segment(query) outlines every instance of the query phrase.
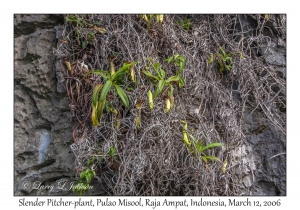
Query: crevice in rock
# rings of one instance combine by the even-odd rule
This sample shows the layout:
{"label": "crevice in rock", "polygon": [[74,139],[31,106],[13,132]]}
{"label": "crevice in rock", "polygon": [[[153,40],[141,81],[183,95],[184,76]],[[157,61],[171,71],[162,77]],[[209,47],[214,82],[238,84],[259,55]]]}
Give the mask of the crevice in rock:
{"label": "crevice in rock", "polygon": [[52,122],[42,116],[41,112],[36,103],[36,101],[33,96],[33,95],[38,98],[51,100],[49,98],[41,95],[33,91],[32,90],[21,83],[20,82],[19,80],[15,80],[15,85],[17,85],[21,87],[27,94],[30,98],[33,105],[34,105],[34,109],[38,110],[37,117],[38,118],[42,119],[43,123],[37,124],[35,127],[35,129],[39,129],[44,128],[48,130],[51,130],[54,124],[54,122]]}
{"label": "crevice in rock", "polygon": [[14,17],[14,36],[15,38],[22,35],[28,35],[35,32],[36,30],[53,28],[57,25],[65,23],[64,22],[64,20],[63,15],[58,14],[44,15],[36,14],[38,15],[29,15],[15,14]]}
{"label": "crevice in rock", "polygon": [[16,59],[14,60],[18,60],[24,64],[22,65],[25,65],[33,62],[39,59],[40,57],[41,59],[41,56],[36,54],[26,53],[26,56],[20,59]]}
{"label": "crevice in rock", "polygon": [[33,171],[37,171],[39,170],[47,167],[50,166],[56,162],[56,160],[52,158],[48,158],[50,159],[45,160],[43,163],[29,167],[30,168],[24,168],[18,169],[18,173],[21,174],[27,174]]}
{"label": "crevice in rock", "polygon": [[56,160],[52,158],[49,158],[42,163],[32,167],[33,168],[31,169],[36,171],[49,166],[55,163],[56,161]]}

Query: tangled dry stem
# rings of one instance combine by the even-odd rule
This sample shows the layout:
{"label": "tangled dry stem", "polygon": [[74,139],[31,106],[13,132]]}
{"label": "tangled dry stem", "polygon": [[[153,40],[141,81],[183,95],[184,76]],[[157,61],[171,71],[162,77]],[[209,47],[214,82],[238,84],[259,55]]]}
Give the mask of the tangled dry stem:
{"label": "tangled dry stem", "polygon": [[[88,35],[89,28],[77,27],[69,23],[65,24],[65,39],[68,43],[60,43],[58,48],[62,55],[73,63],[73,74],[66,72],[66,87],[74,115],[80,123],[74,132],[74,142],[72,146],[78,171],[85,170],[86,162],[92,157],[102,157],[104,161],[95,160],[93,167],[97,172],[97,177],[101,183],[106,183],[107,195],[231,195],[250,194],[249,190],[240,182],[241,178],[236,171],[248,166],[238,161],[233,166],[231,149],[245,140],[243,129],[244,120],[243,114],[246,109],[253,111],[258,110],[281,132],[285,135],[285,113],[279,110],[285,107],[286,80],[275,68],[266,64],[264,56],[257,56],[258,49],[266,48],[271,39],[263,33],[266,27],[266,19],[255,16],[257,23],[256,30],[247,31],[243,25],[242,15],[192,15],[192,28],[187,32],[178,23],[186,15],[166,15],[162,24],[153,22],[149,31],[139,15],[94,15],[77,15],[90,23],[98,22],[108,33],[95,35],[96,39],[83,50],[80,44],[81,38]],[[97,84],[105,82],[99,76],[91,74],[88,78],[83,79],[84,72],[81,63],[88,65],[88,70],[109,70],[109,59],[113,55],[117,56],[116,66],[120,67],[124,62],[138,62],[135,66],[136,75],[140,84],[135,86],[126,79],[124,87],[133,87],[133,91],[127,90],[131,106],[126,109],[113,90],[108,94],[108,101],[121,112],[121,126],[118,131],[114,125],[118,119],[113,113],[106,113],[102,116],[99,127],[91,127],[91,96],[93,87]],[[166,114],[164,113],[165,105],[163,96],[159,96],[154,103],[156,107],[151,112],[147,102],[147,91],[154,88],[142,72],[147,64],[148,57],[161,63],[168,77],[176,74],[176,68],[170,64],[165,63],[164,59],[175,54],[185,55],[186,63],[182,74],[187,84],[182,88],[175,87],[175,109]],[[226,174],[221,171],[222,163],[216,162],[205,163],[191,154],[183,143],[181,131],[182,125],[180,120],[188,121],[189,129],[197,139],[201,139],[206,144],[217,142],[225,143],[224,147],[210,150],[208,154],[230,162]],[[222,74],[218,71],[218,63],[208,65],[207,61],[210,54],[219,52],[220,45],[228,52],[241,52],[245,58],[241,59],[238,55],[233,57],[233,67],[230,72]],[[141,112],[141,130],[136,130],[135,119],[138,112],[134,105],[139,99],[144,103]],[[273,16],[277,20],[278,32],[285,39],[285,15]],[[118,158],[110,157],[107,152],[111,146],[116,146]]]}

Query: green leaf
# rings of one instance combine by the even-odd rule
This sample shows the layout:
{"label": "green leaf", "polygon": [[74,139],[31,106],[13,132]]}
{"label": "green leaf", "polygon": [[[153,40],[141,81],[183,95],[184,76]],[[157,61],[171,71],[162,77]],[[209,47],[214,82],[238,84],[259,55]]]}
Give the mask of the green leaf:
{"label": "green leaf", "polygon": [[160,74],[161,64],[157,62],[158,63],[151,64],[155,71],[158,76],[160,77]]}
{"label": "green leaf", "polygon": [[169,86],[170,88],[169,97],[174,97],[173,94],[174,89],[172,85],[170,83]]}
{"label": "green leaf", "polygon": [[[189,137],[193,140],[192,141],[196,143],[197,142],[194,136],[189,133],[188,132]],[[186,128],[187,130],[187,127]]]}
{"label": "green leaf", "polygon": [[109,101],[106,101],[105,106],[106,113],[107,112],[109,112],[111,107],[111,105]]}
{"label": "green leaf", "polygon": [[220,72],[222,72],[224,71],[224,65],[221,64],[223,63],[219,63],[220,67],[219,71],[220,69]]}
{"label": "green leaf", "polygon": [[73,22],[77,24],[81,24],[81,21],[76,17],[78,16],[72,15],[68,15],[68,18],[67,16],[65,20],[67,21],[65,22]]}
{"label": "green leaf", "polygon": [[206,156],[201,156],[203,160],[203,161],[207,163],[207,159]]}
{"label": "green leaf", "polygon": [[196,141],[194,145],[199,154],[203,153],[203,147],[202,143],[198,142],[197,143]]}
{"label": "green leaf", "polygon": [[130,106],[129,105],[129,101],[128,97],[122,88],[117,85],[114,85],[117,91],[118,96],[120,97],[126,107]]}
{"label": "green leaf", "polygon": [[226,54],[223,48],[221,46],[220,49],[223,55],[225,56]]}
{"label": "green leaf", "polygon": [[225,65],[225,68],[230,71],[232,67],[233,66],[227,65]]}
{"label": "green leaf", "polygon": [[122,84],[122,82],[124,82],[125,75],[126,71],[124,71],[120,72],[118,75],[117,73],[113,79],[112,78],[113,84],[117,84],[118,85]]}
{"label": "green leaf", "polygon": [[80,174],[80,179],[82,179],[86,176],[86,172],[88,171],[84,170],[86,171],[82,171]]}
{"label": "green leaf", "polygon": [[99,92],[103,86],[102,84],[98,84],[98,86],[97,84],[93,90],[92,101],[92,102],[95,107],[96,107],[98,101],[99,93]]}
{"label": "green leaf", "polygon": [[241,58],[244,59],[244,57],[242,53],[239,53]]}
{"label": "green leaf", "polygon": [[184,66],[184,62],[180,62],[180,74],[183,70]]}
{"label": "green leaf", "polygon": [[104,78],[104,80],[109,80],[110,78],[109,74],[107,74],[109,73],[103,70],[93,70],[95,71],[91,71],[85,74],[84,77],[85,78],[90,74],[97,74]]}
{"label": "green leaf", "polygon": [[122,67],[119,69],[117,70],[119,71],[128,70],[129,68],[130,67],[138,63],[136,62],[132,62],[128,63],[124,63]]}
{"label": "green leaf", "polygon": [[225,60],[223,61],[228,61],[228,60],[232,62],[232,57],[225,57]]}
{"label": "green leaf", "polygon": [[223,144],[221,143],[215,142],[217,143],[212,143],[207,145],[202,148],[203,152],[204,151],[209,148],[221,146],[223,146]]}
{"label": "green leaf", "polygon": [[177,59],[181,61],[183,63],[185,63],[185,57],[183,56],[178,56]]}
{"label": "green leaf", "polygon": [[181,79],[177,76],[172,76],[170,77],[165,81],[167,84],[171,82],[177,82]]}
{"label": "green leaf", "polygon": [[84,179],[85,178],[88,183],[92,180],[92,178],[96,176],[96,174],[94,170],[88,169],[86,170],[80,174],[80,179]]}
{"label": "green leaf", "polygon": [[160,75],[159,75],[161,80],[164,80],[166,72],[165,74],[165,71],[162,69],[160,69]]}
{"label": "green leaf", "polygon": [[114,146],[110,147],[110,148],[107,154],[108,154],[113,157],[116,157],[117,155],[116,148]]}
{"label": "green leaf", "polygon": [[87,164],[88,166],[92,166],[92,165],[94,161],[95,157],[92,157],[92,158],[88,160]]}
{"label": "green leaf", "polygon": [[125,74],[127,69],[124,69],[120,71],[119,70],[115,73],[112,75],[112,81],[115,81],[113,82],[118,81],[121,79],[123,80]]}
{"label": "green leaf", "polygon": [[184,21],[180,21],[178,22],[179,24],[180,25],[186,30],[188,31],[190,29],[191,25],[190,19],[185,19]]}
{"label": "green leaf", "polygon": [[127,92],[128,91],[132,91],[130,92],[134,91],[134,88],[130,87],[126,87]]}
{"label": "green leaf", "polygon": [[89,32],[87,38],[88,43],[93,43],[93,42],[96,38],[94,33],[93,32]]}
{"label": "green leaf", "polygon": [[209,57],[208,64],[211,64],[213,62],[214,58],[214,54],[211,54]]}
{"label": "green leaf", "polygon": [[99,102],[98,104],[97,111],[97,115],[98,119],[100,119],[103,113],[104,108],[106,103],[106,99],[105,98],[103,102]]}
{"label": "green leaf", "polygon": [[112,81],[108,80],[103,87],[102,90],[100,97],[99,102],[103,102],[106,98],[106,96],[110,89],[112,85]]}
{"label": "green leaf", "polygon": [[159,81],[159,78],[158,77],[153,75],[153,74],[148,71],[144,70],[143,73],[147,76],[153,78],[158,81]]}
{"label": "green leaf", "polygon": [[207,160],[215,160],[221,162],[222,162],[220,159],[214,156],[201,156],[204,161],[207,162]]}
{"label": "green leaf", "polygon": [[124,63],[122,67],[120,69],[119,68],[117,72],[112,75],[112,80],[113,82],[118,84],[122,82],[124,78],[124,76],[126,72],[129,73],[130,73],[129,70],[129,68],[137,63],[138,62],[133,62],[129,63]]}
{"label": "green leaf", "polygon": [[82,48],[84,49],[87,45],[87,40],[83,40],[85,41],[82,41]]}
{"label": "green leaf", "polygon": [[179,83],[178,84],[181,89],[183,87],[185,83],[184,79],[180,76],[179,75],[180,80],[179,78]]}
{"label": "green leaf", "polygon": [[91,170],[94,178],[95,176],[96,178],[96,172],[93,170]]}
{"label": "green leaf", "polygon": [[183,131],[187,131],[187,122],[183,120],[180,121],[184,124],[183,129]]}
{"label": "green leaf", "polygon": [[119,113],[118,112],[111,104],[108,100],[107,102],[106,100],[105,107],[106,112],[111,112],[115,114]]}
{"label": "green leaf", "polygon": [[159,80],[157,87],[157,88],[154,93],[153,95],[153,99],[155,99],[162,91],[164,87],[165,81],[163,80]]}
{"label": "green leaf", "polygon": [[169,62],[173,61],[173,56],[171,56],[163,61],[166,61],[164,62],[171,63]]}

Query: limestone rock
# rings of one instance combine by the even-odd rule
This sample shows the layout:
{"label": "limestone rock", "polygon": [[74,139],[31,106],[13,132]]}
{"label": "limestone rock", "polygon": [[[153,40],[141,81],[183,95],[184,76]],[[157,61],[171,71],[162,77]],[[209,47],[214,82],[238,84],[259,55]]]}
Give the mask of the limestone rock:
{"label": "limestone rock", "polygon": [[64,192],[39,188],[37,186],[39,181],[41,185],[56,186],[58,180],[64,179],[70,182],[75,181],[75,172],[72,166],[74,163],[74,157],[70,150],[69,146],[72,141],[72,132],[75,125],[72,122],[68,106],[69,102],[66,95],[58,92],[56,86],[57,84],[56,71],[54,67],[55,57],[53,54],[53,49],[56,45],[56,31],[53,26],[64,23],[62,15],[15,15],[15,36],[14,87],[14,147],[15,183],[14,195],[55,195],[54,191],[62,195],[69,195],[74,193],[68,190]]}
{"label": "limestone rock", "polygon": [[14,36],[17,37],[21,35],[27,35],[35,32],[36,30],[53,28],[55,26],[63,23],[63,16],[61,15],[56,15],[52,14],[52,15],[43,14],[39,15],[21,14],[15,14],[14,16],[14,20],[15,32]]}

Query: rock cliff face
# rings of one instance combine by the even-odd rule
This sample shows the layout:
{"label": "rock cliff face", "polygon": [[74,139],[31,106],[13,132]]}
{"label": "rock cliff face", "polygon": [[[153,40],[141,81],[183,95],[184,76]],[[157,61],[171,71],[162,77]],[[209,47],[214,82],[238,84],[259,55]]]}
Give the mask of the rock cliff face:
{"label": "rock cliff face", "polygon": [[[72,122],[68,99],[61,83],[57,78],[58,73],[55,66],[61,64],[56,62],[53,50],[57,43],[55,26],[63,25],[63,19],[62,15],[15,15],[14,20],[14,33],[15,37],[14,46],[14,158],[15,172],[14,179],[15,187],[14,191],[15,195],[68,195],[73,193],[69,188],[70,183],[75,181],[74,157],[70,150],[69,146],[72,142],[72,133],[74,125]],[[57,186],[62,185],[66,182],[64,189],[59,189],[59,187],[43,190],[42,186]]]}
{"label": "rock cliff face", "polygon": [[[249,186],[254,195],[286,195],[286,136],[276,128],[269,120],[275,116],[262,117],[262,113],[258,111],[245,110],[245,123],[243,131],[246,136],[246,140],[245,144],[251,149],[247,151],[253,158],[253,162],[256,170],[252,171],[250,166],[249,176],[243,178],[244,186]],[[279,27],[280,21],[277,19],[275,24],[267,24],[266,30],[264,30],[263,35],[270,37],[270,42],[263,42],[258,49],[257,56],[264,56],[266,64],[274,68],[276,72],[282,79],[286,80],[286,60],[285,27]],[[257,24],[256,20],[251,16],[243,17],[243,30],[248,30],[252,33],[254,33],[253,25]],[[273,83],[272,89],[277,90],[282,99],[285,103],[286,100],[286,89],[279,91],[277,81],[271,79]],[[286,122],[286,107],[279,107],[281,114],[281,119],[277,119],[277,121]]]}
{"label": "rock cliff face", "polygon": [[[68,100],[62,81],[62,70],[65,65],[55,58],[53,51],[57,43],[57,37],[61,36],[61,26],[64,21],[62,15],[24,15],[16,14],[14,18],[14,144],[14,195],[73,195],[73,191],[68,189],[75,180],[74,156],[69,148],[73,142],[72,133],[77,123],[73,123]],[[260,113],[245,110],[245,118],[249,120],[242,131],[247,135],[247,141],[235,150],[238,156],[245,156],[245,162],[254,162],[249,167],[248,176],[241,177],[242,183],[252,191],[254,195],[286,195],[286,158],[285,154],[286,144],[286,137],[276,131],[274,127],[268,124],[267,120],[260,117]],[[285,77],[285,45],[283,40],[276,39],[276,34],[272,34],[274,46],[262,46],[259,52],[261,55],[268,54],[266,62],[278,69],[278,73]],[[93,190],[87,192],[91,195],[102,195],[105,193],[96,186],[100,184],[95,182]],[[245,27],[251,27],[251,21],[245,19]],[[285,114],[285,107],[281,111]]]}

